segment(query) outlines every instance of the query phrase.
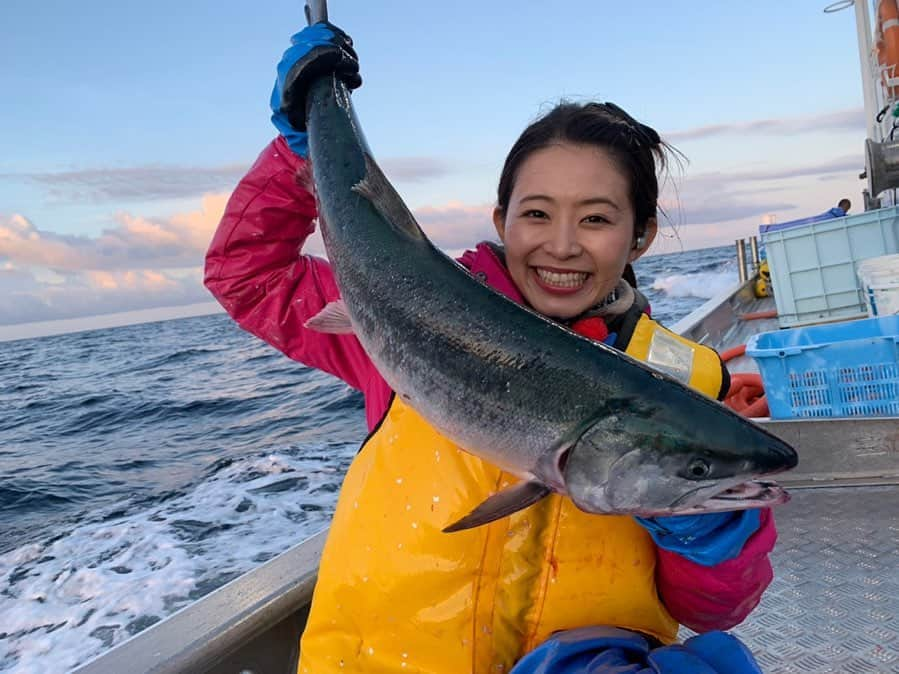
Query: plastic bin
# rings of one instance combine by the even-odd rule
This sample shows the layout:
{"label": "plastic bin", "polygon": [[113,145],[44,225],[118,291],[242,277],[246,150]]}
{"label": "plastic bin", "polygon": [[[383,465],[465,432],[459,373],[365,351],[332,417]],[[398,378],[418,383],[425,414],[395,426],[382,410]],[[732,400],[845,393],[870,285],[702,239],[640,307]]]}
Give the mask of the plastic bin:
{"label": "plastic bin", "polygon": [[866,316],[867,310],[856,268],[858,263],[867,258],[899,253],[899,205],[853,215],[763,232],[761,236],[769,263],[779,325],[786,328],[842,319],[849,319]]}
{"label": "plastic bin", "polygon": [[869,316],[883,316],[899,314],[899,254],[867,259],[859,263],[857,271]]}
{"label": "plastic bin", "polygon": [[754,336],[747,342],[746,353],[754,358],[759,366],[772,418],[779,419],[801,417],[859,417],[899,415],[899,316],[888,316],[841,323],[762,333]]}

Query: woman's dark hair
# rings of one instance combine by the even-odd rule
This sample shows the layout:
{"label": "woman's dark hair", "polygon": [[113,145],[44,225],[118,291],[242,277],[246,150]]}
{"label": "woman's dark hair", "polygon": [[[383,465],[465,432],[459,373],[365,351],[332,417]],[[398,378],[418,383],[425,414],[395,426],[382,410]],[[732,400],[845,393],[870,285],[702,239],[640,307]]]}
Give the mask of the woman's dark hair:
{"label": "woman's dark hair", "polygon": [[561,142],[598,147],[606,151],[626,176],[629,182],[631,199],[635,214],[635,236],[644,235],[648,219],[657,215],[659,191],[657,173],[667,170],[666,152],[677,152],[662,141],[654,129],[638,122],[622,109],[612,103],[591,103],[580,104],[563,102],[526,128],[511,149],[506,159],[499,182],[497,205],[502,212],[506,212],[520,166],[532,153]]}

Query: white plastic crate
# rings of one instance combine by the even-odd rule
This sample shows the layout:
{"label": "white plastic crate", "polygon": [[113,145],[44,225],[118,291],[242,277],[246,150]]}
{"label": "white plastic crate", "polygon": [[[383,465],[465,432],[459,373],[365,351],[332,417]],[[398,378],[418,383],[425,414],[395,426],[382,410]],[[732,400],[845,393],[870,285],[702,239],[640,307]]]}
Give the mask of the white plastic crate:
{"label": "white plastic crate", "polygon": [[769,265],[780,327],[791,327],[867,316],[867,308],[857,273],[857,264],[867,258],[899,253],[899,205],[853,215],[792,226],[786,224],[773,231],[763,231],[761,235]]}
{"label": "white plastic crate", "polygon": [[873,317],[880,316],[899,315],[899,254],[894,254],[867,259],[858,264],[858,274],[869,315]]}

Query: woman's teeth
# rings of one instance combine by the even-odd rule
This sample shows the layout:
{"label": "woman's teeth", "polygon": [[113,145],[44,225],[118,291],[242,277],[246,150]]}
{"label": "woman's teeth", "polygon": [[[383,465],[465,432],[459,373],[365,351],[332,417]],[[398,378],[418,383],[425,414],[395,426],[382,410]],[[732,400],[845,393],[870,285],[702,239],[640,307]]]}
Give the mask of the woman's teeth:
{"label": "woman's teeth", "polygon": [[536,268],[536,272],[541,280],[547,284],[563,288],[573,288],[582,286],[589,274],[582,272],[565,272],[563,273],[545,270],[546,269]]}

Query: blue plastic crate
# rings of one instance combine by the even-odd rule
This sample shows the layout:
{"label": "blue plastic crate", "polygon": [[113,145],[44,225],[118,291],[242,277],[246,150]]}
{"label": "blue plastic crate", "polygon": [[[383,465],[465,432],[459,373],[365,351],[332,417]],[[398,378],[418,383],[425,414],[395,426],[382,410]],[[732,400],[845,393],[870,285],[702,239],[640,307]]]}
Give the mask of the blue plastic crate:
{"label": "blue plastic crate", "polygon": [[755,358],[760,370],[772,418],[819,417],[858,417],[899,415],[899,316],[887,316],[842,323],[789,329],[755,335],[747,343],[746,354]]}

